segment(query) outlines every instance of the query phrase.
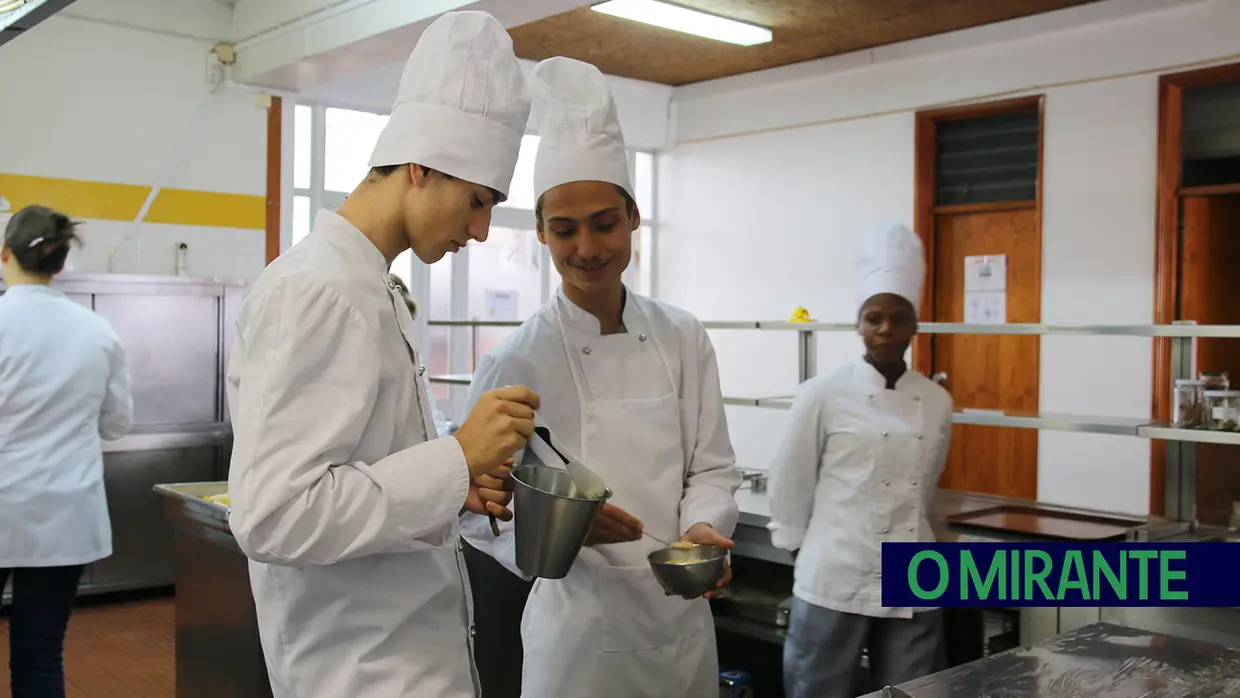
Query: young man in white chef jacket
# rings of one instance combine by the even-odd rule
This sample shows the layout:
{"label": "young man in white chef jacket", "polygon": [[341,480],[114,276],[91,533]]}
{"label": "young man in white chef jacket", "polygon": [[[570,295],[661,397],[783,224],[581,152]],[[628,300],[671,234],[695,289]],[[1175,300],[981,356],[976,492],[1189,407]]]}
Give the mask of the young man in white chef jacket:
{"label": "young man in white chef jacket", "polygon": [[863,648],[868,647],[871,675],[877,686],[895,685],[936,671],[941,649],[942,611],[928,608],[884,608],[881,604],[880,543],[934,541],[927,517],[949,447],[953,408],[952,396],[925,376],[907,369],[904,358],[915,333],[925,273],[924,252],[919,238],[903,224],[885,224],[868,231],[859,242],[856,255],[858,326],[866,348],[864,357],[800,386],[790,412],[790,425],[769,471],[769,501],[773,544],[795,555],[794,598],[784,652],[785,691],[790,698],[851,698]]}
{"label": "young man in white chef jacket", "polygon": [[391,260],[409,248],[428,265],[473,240],[486,240],[492,206],[507,193],[530,106],[509,36],[492,16],[477,11],[443,14],[424,31],[405,68],[391,117],[372,152],[370,173],[337,212],[320,211],[307,238],[263,270],[242,308],[227,379],[235,440],[229,480],[232,532],[248,557],[262,643],[275,698],[464,698],[478,695],[471,650],[470,593],[459,552],[458,517],[463,509],[508,518],[503,466],[532,432],[537,396],[525,387],[501,388],[482,397],[454,437],[435,439],[412,320],[388,273]]}
{"label": "young man in white chef jacket", "polygon": [[[552,430],[615,492],[566,579],[536,581],[526,604],[521,632],[524,648],[521,695],[527,698],[717,698],[719,689],[713,620],[707,600],[666,596],[651,572],[645,556],[663,546],[641,532],[666,540],[686,540],[728,547],[739,514],[734,494],[741,482],[727,430],[715,354],[705,329],[690,313],[629,292],[620,279],[631,258],[631,236],[640,223],[616,109],[603,74],[589,64],[559,57],[540,62],[529,79],[541,137],[534,170],[538,236],[547,246],[564,283],[555,297],[479,363],[474,375],[471,400],[497,385],[527,384],[543,396],[539,412]],[[495,538],[485,517],[466,515],[463,529],[469,542],[517,573],[511,523]]]}

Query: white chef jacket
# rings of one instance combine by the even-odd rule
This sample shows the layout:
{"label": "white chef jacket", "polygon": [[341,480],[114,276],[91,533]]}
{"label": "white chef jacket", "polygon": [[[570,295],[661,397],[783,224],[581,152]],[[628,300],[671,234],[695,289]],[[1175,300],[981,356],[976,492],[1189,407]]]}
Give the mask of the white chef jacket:
{"label": "white chef jacket", "polygon": [[131,387],[123,346],[108,321],[47,286],[26,284],[10,287],[0,298],[0,568],[84,565],[112,554],[111,530],[105,493],[101,439],[116,440],[130,431],[133,418]]}
{"label": "white chef jacket", "polygon": [[838,611],[876,617],[911,617],[917,609],[881,607],[881,542],[929,542],[935,539],[927,517],[950,444],[953,404],[950,394],[920,373],[908,369],[898,380],[894,390],[886,390],[886,379],[870,364],[859,358],[832,373],[801,384],[790,412],[790,425],[769,471],[769,498],[772,544],[785,550],[800,550],[795,567],[794,595],[808,603]]}
{"label": "white chef jacket", "polygon": [[[666,540],[676,538],[697,522],[709,523],[725,536],[731,535],[740,516],[734,494],[741,482],[727,430],[714,351],[702,324],[685,311],[628,292],[623,315],[627,335],[601,336],[597,319],[568,300],[562,291],[479,363],[472,382],[471,402],[488,390],[508,384],[528,385],[541,396],[540,414],[558,437],[606,480],[615,493],[613,503],[641,517],[650,532]],[[645,537],[638,541],[583,549],[566,579],[537,581],[526,604],[522,632],[525,655],[522,695],[528,698],[577,698],[583,684],[592,683],[594,697],[647,698],[717,696],[718,669],[709,602],[665,597],[644,557],[661,545]],[[471,544],[524,578],[516,564],[513,522],[500,523],[500,537],[493,536],[486,518],[466,513],[462,531]]]}
{"label": "white chef jacket", "polygon": [[[668,351],[672,373],[679,377],[680,417],[679,427],[685,448],[686,477],[680,510],[681,532],[698,522],[709,523],[724,536],[730,536],[738,523],[740,511],[734,496],[742,481],[729,437],[719,381],[717,358],[705,328],[688,311],[626,291],[625,325],[634,322],[636,305],[646,311],[655,336]],[[509,385],[525,385],[541,396],[539,413],[566,446],[581,454],[579,422],[582,408],[572,380],[553,298],[477,364],[465,410],[469,410],[485,392]],[[500,522],[501,536],[495,537],[486,518],[466,513],[462,518],[462,533],[472,546],[490,555],[514,573],[528,579],[516,565],[512,522]],[[584,336],[600,336],[598,320],[569,301],[561,289],[556,293],[561,306],[569,311],[568,326],[578,328]],[[526,448],[515,456],[518,463],[539,463],[539,458]],[[615,376],[622,376],[623,367],[616,367]]]}
{"label": "white chef jacket", "polygon": [[310,235],[263,270],[241,311],[227,380],[235,442],[229,479],[232,532],[248,558],[261,639],[276,698],[340,697],[359,698],[451,698],[477,695],[470,646],[470,594],[459,548],[457,518],[466,497],[469,478],[463,452],[454,438],[433,439],[425,387],[417,361],[412,320],[397,290],[389,286],[387,261],[372,243],[341,216],[322,210]]}

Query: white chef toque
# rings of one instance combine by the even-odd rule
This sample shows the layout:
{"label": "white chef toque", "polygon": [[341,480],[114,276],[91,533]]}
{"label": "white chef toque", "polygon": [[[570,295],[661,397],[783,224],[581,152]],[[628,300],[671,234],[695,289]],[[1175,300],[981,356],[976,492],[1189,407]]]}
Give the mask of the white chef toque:
{"label": "white chef toque", "polygon": [[494,189],[507,196],[529,116],[530,101],[509,34],[495,18],[485,12],[465,11],[444,13],[427,28],[415,46],[405,66],[390,119],[378,139],[369,162],[370,168],[415,163],[466,181]]}
{"label": "white chef toque", "polygon": [[923,245],[919,237],[906,225],[899,223],[883,223],[867,231],[858,242],[855,253],[857,312],[873,296],[884,293],[894,294],[904,298],[912,304],[915,312],[919,312],[926,270]]}
{"label": "white chef toque", "polygon": [[599,181],[618,185],[634,198],[628,165],[628,156],[614,101],[603,74],[593,65],[565,57],[553,57],[540,62],[530,74],[529,87],[540,138],[534,169],[535,201],[551,188],[570,182]]}

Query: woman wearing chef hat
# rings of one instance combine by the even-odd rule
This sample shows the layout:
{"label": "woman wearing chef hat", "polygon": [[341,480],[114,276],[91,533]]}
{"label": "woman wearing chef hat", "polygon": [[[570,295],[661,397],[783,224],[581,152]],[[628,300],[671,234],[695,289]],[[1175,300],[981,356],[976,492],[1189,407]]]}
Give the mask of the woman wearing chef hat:
{"label": "woman wearing chef hat", "polygon": [[923,248],[917,236],[903,224],[887,224],[872,229],[860,240],[856,253],[858,326],[866,349],[864,357],[800,386],[790,413],[790,426],[770,469],[769,494],[772,542],[795,555],[794,598],[784,652],[785,690],[790,698],[852,697],[863,648],[868,650],[872,678],[879,686],[896,684],[934,672],[940,654],[943,612],[927,608],[884,608],[881,603],[880,543],[934,541],[927,515],[949,447],[953,402],[949,394],[925,376],[907,369],[904,358],[915,333],[925,271]]}
{"label": "woman wearing chef hat", "polygon": [[[524,652],[521,695],[531,698],[717,698],[719,683],[713,621],[707,600],[666,596],[651,572],[645,556],[663,546],[642,533],[670,541],[679,539],[731,547],[729,537],[739,518],[734,494],[741,482],[727,430],[715,354],[703,326],[687,312],[630,292],[620,280],[631,259],[631,236],[640,223],[616,109],[603,75],[593,66],[565,57],[540,62],[529,79],[541,136],[534,171],[538,236],[547,246],[564,283],[555,297],[478,364],[470,398],[492,387],[513,383],[529,385],[545,397],[539,412],[553,432],[605,480],[614,493],[566,579],[536,581],[526,604],[521,630]],[[510,523],[494,538],[484,517],[469,515],[463,529],[469,541],[517,574]],[[477,600],[486,605],[488,580],[479,580]]]}
{"label": "woman wearing chef hat", "polygon": [[8,221],[0,246],[0,271],[8,288],[0,301],[0,591],[11,577],[13,594],[9,634],[12,695],[16,698],[65,696],[62,646],[83,566],[112,555],[112,537],[105,493],[101,439],[119,439],[131,429],[133,414],[130,380],[123,345],[107,321],[50,287],[51,279],[63,269],[72,243],[77,240],[76,224],[63,214],[34,204],[19,211]]}
{"label": "woman wearing chef hat", "polygon": [[463,509],[508,518],[505,464],[532,432],[537,395],[523,387],[507,387],[484,396],[454,436],[438,439],[421,379],[414,325],[388,273],[391,262],[408,248],[428,265],[473,240],[485,240],[492,207],[508,190],[530,106],[510,37],[492,16],[479,12],[445,13],[427,27],[406,64],[392,113],[370,157],[371,170],[337,212],[320,211],[310,235],[263,270],[241,309],[228,376],[228,393],[235,441],[229,476],[232,533],[247,556],[261,639],[275,698],[471,698],[477,694],[467,582],[460,554],[458,518]]}

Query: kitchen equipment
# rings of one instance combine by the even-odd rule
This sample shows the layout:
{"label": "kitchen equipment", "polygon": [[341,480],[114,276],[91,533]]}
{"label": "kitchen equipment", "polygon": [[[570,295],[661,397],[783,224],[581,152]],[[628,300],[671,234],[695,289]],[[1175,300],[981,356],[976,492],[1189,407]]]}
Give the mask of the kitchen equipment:
{"label": "kitchen equipment", "polygon": [[1139,520],[1081,514],[1044,509],[1035,505],[1002,505],[946,516],[946,520],[950,525],[978,528],[1048,539],[1087,541],[1125,540],[1130,531],[1144,522]]}
{"label": "kitchen equipment", "polygon": [[1178,379],[1174,382],[1173,395],[1173,426],[1177,428],[1199,428],[1203,426],[1205,421],[1204,406],[1204,395],[1205,381],[1188,379]]}
{"label": "kitchen equipment", "polygon": [[885,686],[882,693],[883,698],[913,698],[910,694],[894,686]]}
{"label": "kitchen equipment", "polygon": [[603,496],[607,489],[603,480],[599,475],[584,465],[551,431],[538,413],[534,416],[535,426],[535,438],[531,438],[528,444],[546,466],[561,461],[566,467],[582,496],[598,498]]}
{"label": "kitchen equipment", "polygon": [[712,599],[712,607],[717,615],[753,621],[778,628],[788,627],[790,609],[793,597],[786,592],[782,593],[755,588],[741,584],[734,583],[723,589],[717,598]]}
{"label": "kitchen equipment", "polygon": [[552,579],[564,578],[578,555],[604,504],[613,493],[605,488],[602,497],[585,497],[568,471],[546,466],[522,465],[513,470],[514,494],[513,503],[516,562],[519,569],[528,576]]}
{"label": "kitchen equipment", "polygon": [[690,598],[696,598],[707,592],[714,590],[718,581],[722,578],[726,570],[727,550],[713,545],[696,544],[691,549],[665,548],[648,554],[648,560],[657,580],[667,593]]}
{"label": "kitchen equipment", "polygon": [[721,698],[754,698],[754,693],[751,684],[752,680],[749,674],[743,671],[722,671],[719,677],[719,682],[721,689],[720,694]]}
{"label": "kitchen equipment", "polygon": [[1230,385],[1229,374],[1224,371],[1212,371],[1208,372],[1200,372],[1200,378],[1204,384],[1204,390],[1210,391],[1219,390],[1225,391],[1230,389]]}
{"label": "kitchen equipment", "polygon": [[1222,431],[1240,431],[1240,391],[1222,390],[1208,390],[1204,392],[1205,402],[1205,425],[1208,429]]}

